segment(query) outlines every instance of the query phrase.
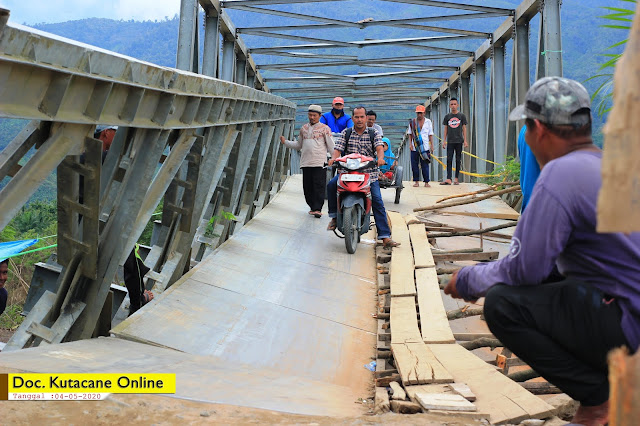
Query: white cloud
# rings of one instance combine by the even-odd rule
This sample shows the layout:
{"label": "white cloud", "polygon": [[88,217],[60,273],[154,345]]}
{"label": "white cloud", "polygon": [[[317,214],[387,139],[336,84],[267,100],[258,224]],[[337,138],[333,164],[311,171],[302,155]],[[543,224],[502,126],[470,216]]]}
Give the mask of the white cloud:
{"label": "white cloud", "polygon": [[180,0],[45,0],[0,0],[0,7],[11,10],[10,22],[32,24],[45,22],[50,23],[96,17],[129,20],[147,20],[164,19],[165,15],[170,18],[179,12]]}

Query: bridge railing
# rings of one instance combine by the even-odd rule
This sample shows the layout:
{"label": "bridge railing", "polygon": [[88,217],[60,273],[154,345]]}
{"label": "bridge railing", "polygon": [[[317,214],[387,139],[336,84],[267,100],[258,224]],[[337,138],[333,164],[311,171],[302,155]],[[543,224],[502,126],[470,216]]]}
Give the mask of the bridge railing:
{"label": "bridge railing", "polygon": [[[147,287],[161,293],[187,271],[193,262],[201,259],[257,213],[280,186],[289,168],[289,158],[279,141],[280,134],[291,138],[296,104],[269,93],[248,57],[242,57],[241,39],[229,40],[230,23],[218,14],[212,2],[206,2],[205,52],[202,67],[210,76],[190,72],[197,69],[197,4],[192,2],[194,18],[181,24],[177,63],[180,69],[166,68],[6,22],[7,11],[2,11],[0,22],[0,116],[32,120],[0,154],[0,179],[10,178],[0,192],[0,229],[5,227],[47,177],[57,171],[58,262],[64,267],[57,282],[58,294],[44,293],[4,350],[13,350],[33,345],[81,339],[108,332],[111,323],[110,286],[118,268],[125,261],[161,201],[163,205],[158,237],[144,263],[152,270],[146,277]],[[97,124],[119,125],[111,147],[103,154],[102,142],[93,137]],[[236,220],[217,224],[210,221],[222,211],[234,213]],[[218,63],[219,36],[225,37],[222,64]]]}

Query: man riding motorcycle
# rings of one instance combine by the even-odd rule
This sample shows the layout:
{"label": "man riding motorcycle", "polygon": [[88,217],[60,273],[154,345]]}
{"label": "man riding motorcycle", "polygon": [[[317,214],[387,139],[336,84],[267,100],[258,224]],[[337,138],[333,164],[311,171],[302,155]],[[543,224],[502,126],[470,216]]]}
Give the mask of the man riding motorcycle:
{"label": "man riding motorcycle", "polygon": [[[391,239],[391,231],[387,219],[385,207],[381,196],[379,183],[377,179],[379,172],[378,166],[385,165],[384,148],[380,135],[373,131],[374,140],[372,140],[366,125],[366,108],[357,106],[353,111],[352,119],[354,123],[354,127],[343,130],[335,144],[332,156],[328,163],[331,167],[337,158],[353,153],[357,153],[377,159],[377,166],[363,172],[371,174],[371,192],[372,206],[379,239],[382,239],[384,248],[399,246],[399,244]],[[337,181],[339,176],[335,176],[327,185],[328,209],[331,220],[326,230],[333,231],[337,225]]]}

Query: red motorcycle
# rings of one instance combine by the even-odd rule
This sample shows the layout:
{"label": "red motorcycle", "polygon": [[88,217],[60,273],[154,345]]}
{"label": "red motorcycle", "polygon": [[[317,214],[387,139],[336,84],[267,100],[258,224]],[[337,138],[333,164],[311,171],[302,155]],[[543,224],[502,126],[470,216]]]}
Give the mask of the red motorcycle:
{"label": "red motorcycle", "polygon": [[341,172],[337,184],[337,224],[336,229],[341,231],[344,236],[347,252],[351,254],[355,253],[361,235],[369,231],[372,205],[370,186],[370,174],[361,171],[376,165],[375,159],[355,153],[335,159],[335,167]]}

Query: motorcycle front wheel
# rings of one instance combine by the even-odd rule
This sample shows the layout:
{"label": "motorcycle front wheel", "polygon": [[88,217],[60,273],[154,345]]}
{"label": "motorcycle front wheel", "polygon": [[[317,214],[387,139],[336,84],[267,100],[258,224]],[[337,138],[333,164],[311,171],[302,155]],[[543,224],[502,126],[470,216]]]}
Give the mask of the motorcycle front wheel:
{"label": "motorcycle front wheel", "polygon": [[354,254],[357,248],[359,237],[359,231],[362,215],[362,210],[360,205],[357,204],[352,207],[348,207],[343,210],[343,229],[345,237],[345,241],[346,249],[349,254]]}

